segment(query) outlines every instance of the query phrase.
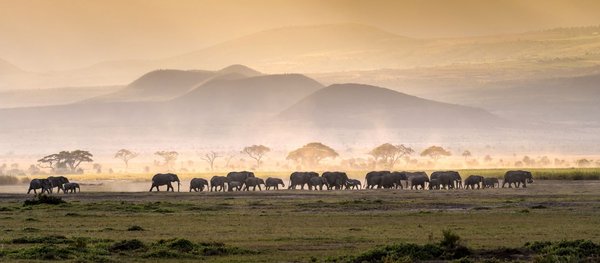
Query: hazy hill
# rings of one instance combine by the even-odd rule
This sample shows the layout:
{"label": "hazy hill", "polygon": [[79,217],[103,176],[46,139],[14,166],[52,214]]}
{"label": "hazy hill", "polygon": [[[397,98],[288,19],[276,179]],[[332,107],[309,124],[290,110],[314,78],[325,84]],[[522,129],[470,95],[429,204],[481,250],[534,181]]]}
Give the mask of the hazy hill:
{"label": "hazy hill", "polygon": [[278,116],[279,120],[303,125],[308,124],[318,127],[351,128],[357,129],[382,128],[464,128],[485,127],[506,126],[507,122],[483,110],[474,108],[432,101],[409,95],[388,89],[374,86],[357,84],[334,84],[316,92],[287,109]]}
{"label": "hazy hill", "polygon": [[468,90],[446,95],[446,99],[457,103],[471,105],[484,108],[507,118],[523,120],[533,122],[557,123],[568,124],[584,127],[591,125],[600,126],[600,88],[600,73],[586,76],[574,77],[550,78],[545,79],[502,81],[489,83],[478,89]]}
{"label": "hazy hill", "polygon": [[12,64],[7,61],[0,59],[0,75],[16,74],[20,73],[24,73],[21,69],[16,66]]}
{"label": "hazy hill", "polygon": [[193,112],[196,117],[202,116],[215,119],[222,118],[232,118],[236,116],[255,116],[263,119],[268,118],[319,89],[324,86],[314,80],[299,74],[283,74],[281,75],[266,75],[247,78],[231,79],[216,79],[208,82],[181,96],[169,102],[170,108],[177,109],[183,112]]}
{"label": "hazy hill", "polygon": [[139,101],[165,101],[184,94],[210,80],[221,79],[242,78],[260,75],[261,73],[242,65],[232,65],[217,71],[195,70],[188,70],[190,71],[167,69],[169,70],[156,70],[145,74],[128,85],[124,88],[116,92],[88,100],[88,102],[116,102]]}
{"label": "hazy hill", "polygon": [[67,104],[76,102],[90,98],[107,94],[112,93],[122,88],[121,86],[108,86],[104,87],[68,87],[60,88],[38,89],[20,89],[16,90],[0,91],[0,108],[28,107]]}

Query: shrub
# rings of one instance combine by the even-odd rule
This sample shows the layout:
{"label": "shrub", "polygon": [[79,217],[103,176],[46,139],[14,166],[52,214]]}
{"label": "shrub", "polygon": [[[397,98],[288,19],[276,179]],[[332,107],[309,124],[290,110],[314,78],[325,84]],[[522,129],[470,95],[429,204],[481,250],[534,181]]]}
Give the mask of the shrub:
{"label": "shrub", "polygon": [[36,194],[32,199],[26,200],[24,202],[24,206],[29,206],[33,205],[46,204],[56,205],[66,203],[61,197],[45,195],[46,194]]}
{"label": "shrub", "polygon": [[16,244],[43,244],[41,243],[50,244],[64,244],[71,243],[72,241],[61,235],[49,235],[49,236],[27,237],[21,237],[13,239],[12,239],[11,243]]}
{"label": "shrub", "polygon": [[144,231],[144,230],[141,226],[135,225],[131,226],[126,230],[129,231]]}
{"label": "shrub", "polygon": [[142,249],[146,248],[145,244],[141,241],[137,239],[133,239],[129,240],[125,240],[119,241],[115,243],[109,247],[109,250],[113,252],[124,251],[130,251]]}

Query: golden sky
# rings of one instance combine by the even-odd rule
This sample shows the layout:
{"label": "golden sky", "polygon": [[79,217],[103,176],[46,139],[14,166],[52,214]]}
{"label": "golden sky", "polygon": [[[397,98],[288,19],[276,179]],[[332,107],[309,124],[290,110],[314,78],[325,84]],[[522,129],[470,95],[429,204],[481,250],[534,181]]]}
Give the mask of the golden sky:
{"label": "golden sky", "polygon": [[28,70],[55,70],[82,67],[106,60],[137,58],[160,58],[196,50],[222,41],[267,29],[287,26],[341,23],[358,23],[372,25],[397,34],[413,37],[441,37],[508,33],[569,26],[600,25],[600,1],[594,0],[416,0],[405,1],[397,0],[386,1],[328,0],[207,0],[203,1],[181,0],[0,0],[0,57]]}

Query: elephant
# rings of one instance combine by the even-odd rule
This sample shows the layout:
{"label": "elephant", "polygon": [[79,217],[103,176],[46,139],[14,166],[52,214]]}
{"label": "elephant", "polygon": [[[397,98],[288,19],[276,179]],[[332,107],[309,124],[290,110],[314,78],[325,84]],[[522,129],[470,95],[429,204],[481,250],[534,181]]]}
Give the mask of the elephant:
{"label": "elephant", "polygon": [[49,195],[51,192],[52,187],[50,181],[47,179],[35,179],[31,180],[29,188],[27,192],[28,195],[32,189],[34,192],[34,194],[37,194],[37,189],[41,189],[41,193],[47,192]]}
{"label": "elephant", "polygon": [[378,188],[382,188],[387,189],[394,188],[396,187],[395,176],[392,175],[392,173],[388,173],[380,177]]}
{"label": "elephant", "polygon": [[397,190],[399,188],[403,189],[404,188],[402,182],[407,180],[407,176],[405,172],[391,172],[390,177],[391,175],[394,185],[394,186]]}
{"label": "elephant", "polygon": [[430,179],[429,186],[428,185],[429,190],[437,190],[441,189],[440,179],[438,178],[433,178],[435,179]]}
{"label": "elephant", "polygon": [[227,174],[228,182],[235,182],[233,181],[241,182],[239,183],[243,186],[247,178],[254,177],[255,177],[254,173],[252,172],[246,171],[242,171],[240,172],[230,172]]}
{"label": "elephant", "polygon": [[484,178],[483,184],[484,186],[484,188],[491,188],[500,187],[499,182],[500,181],[496,178]]}
{"label": "elephant", "polygon": [[425,172],[407,172],[406,174],[411,191],[413,188],[418,189],[420,185],[421,189],[425,189],[426,183],[430,182],[429,178]]}
{"label": "elephant", "polygon": [[289,189],[294,189],[297,187],[295,186],[300,186],[302,191],[304,189],[304,185],[308,184],[309,180],[314,177],[319,177],[319,174],[315,172],[293,172],[290,176],[290,182],[288,188]]}
{"label": "elephant", "polygon": [[66,193],[70,192],[71,193],[76,193],[78,189],[79,193],[80,191],[80,185],[77,183],[65,183],[63,186],[63,191]]}
{"label": "elephant", "polygon": [[150,192],[152,192],[152,189],[156,187],[156,191],[160,191],[158,186],[167,185],[167,191],[174,191],[174,189],[171,183],[173,182],[177,182],[178,186],[178,193],[180,190],[180,181],[177,175],[175,174],[170,173],[162,174],[158,174],[154,175],[152,179],[152,185],[149,191]]}
{"label": "elephant", "polygon": [[378,187],[376,188],[381,188],[381,177],[391,173],[388,171],[371,171],[366,174],[365,179],[365,188],[368,189],[372,189],[376,186]]}
{"label": "elephant", "polygon": [[329,189],[336,188],[334,189],[339,190],[341,189],[347,184],[348,178],[347,174],[344,172],[324,172],[322,175],[323,178],[326,178],[327,182],[327,189]]}
{"label": "elephant", "polygon": [[231,192],[235,190],[237,191],[241,191],[242,187],[242,184],[240,182],[236,181],[231,181],[233,182],[229,182],[228,185],[227,190]]}
{"label": "elephant", "polygon": [[346,186],[346,189],[361,189],[361,182],[360,180],[352,179],[348,179]]}
{"label": "elephant", "polygon": [[477,185],[477,189],[479,189],[482,187],[483,181],[484,180],[483,176],[475,175],[471,175],[465,179],[464,183],[465,189],[469,189],[468,188],[474,189],[474,186]]}
{"label": "elephant", "polygon": [[516,171],[507,171],[505,174],[503,183],[502,188],[504,188],[505,184],[508,183],[509,187],[510,189],[513,182],[516,188],[519,188],[521,183],[523,184],[523,188],[527,188],[526,184],[529,183],[533,183],[532,175],[531,172],[527,171],[518,170]]}
{"label": "elephant", "polygon": [[201,192],[203,191],[206,186],[207,188],[209,184],[207,180],[202,178],[193,178],[190,182],[190,186],[189,190],[191,193],[193,189],[196,192],[200,191]]}
{"label": "elephant", "polygon": [[279,190],[279,185],[282,185],[280,186],[285,187],[285,185],[282,179],[278,178],[269,177],[268,179],[267,177],[265,184],[266,190],[270,190],[270,188],[272,188],[276,190]]}
{"label": "elephant", "polygon": [[447,189],[461,188],[462,186],[462,179],[459,173],[455,171],[436,171],[431,174],[430,179],[437,179],[439,183],[442,188]]}
{"label": "elephant", "polygon": [[254,177],[248,177],[245,181],[245,191],[249,191],[249,188],[252,187],[254,192],[256,189],[256,187],[258,187],[260,192],[261,191],[262,191],[260,184],[265,185],[265,181],[263,179]]}
{"label": "elephant", "polygon": [[210,180],[210,191],[226,191],[226,189],[225,184],[228,183],[228,178],[224,176],[213,176]]}
{"label": "elephant", "polygon": [[317,186],[319,189],[319,190],[323,190],[323,186],[327,187],[325,188],[327,189],[331,188],[330,187],[329,183],[326,177],[311,177],[308,183],[309,190],[317,190]]}
{"label": "elephant", "polygon": [[51,185],[50,192],[53,192],[53,188],[55,187],[59,188],[58,189],[57,193],[60,193],[60,190],[63,190],[63,194],[64,192],[63,184],[68,183],[69,183],[69,181],[66,177],[62,176],[51,176],[47,178],[49,181]]}

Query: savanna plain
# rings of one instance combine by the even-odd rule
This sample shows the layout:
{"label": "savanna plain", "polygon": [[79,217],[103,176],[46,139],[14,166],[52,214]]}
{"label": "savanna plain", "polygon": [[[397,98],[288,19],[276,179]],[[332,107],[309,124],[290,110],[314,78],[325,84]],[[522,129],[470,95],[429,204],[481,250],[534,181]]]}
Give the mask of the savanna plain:
{"label": "savanna plain", "polygon": [[65,202],[51,198],[39,204],[24,201],[34,200],[33,195],[0,193],[0,260],[25,262],[50,259],[89,262],[120,262],[165,260],[174,262],[203,260],[210,262],[392,262],[439,260],[488,261],[597,262],[600,238],[600,180],[557,180],[537,179],[526,188],[501,188],[474,190],[420,190],[390,189],[321,191],[291,190],[235,192],[188,192],[184,186],[181,192],[85,192],[70,194],[52,194]]}

